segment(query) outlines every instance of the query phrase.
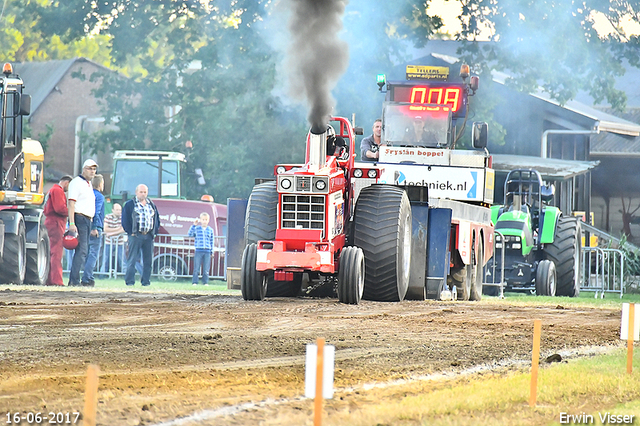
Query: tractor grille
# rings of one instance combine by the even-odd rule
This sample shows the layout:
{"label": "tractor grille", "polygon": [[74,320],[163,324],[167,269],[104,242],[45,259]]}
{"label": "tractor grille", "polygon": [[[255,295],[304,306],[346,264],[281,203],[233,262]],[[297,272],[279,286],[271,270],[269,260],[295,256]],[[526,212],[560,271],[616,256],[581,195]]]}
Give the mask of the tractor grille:
{"label": "tractor grille", "polygon": [[282,195],[281,224],[281,228],[290,229],[319,229],[324,231],[325,217],[325,201],[326,197],[322,196],[296,195]]}
{"label": "tractor grille", "polygon": [[307,192],[311,191],[311,177],[309,176],[297,176],[296,179],[296,191],[299,192]]}

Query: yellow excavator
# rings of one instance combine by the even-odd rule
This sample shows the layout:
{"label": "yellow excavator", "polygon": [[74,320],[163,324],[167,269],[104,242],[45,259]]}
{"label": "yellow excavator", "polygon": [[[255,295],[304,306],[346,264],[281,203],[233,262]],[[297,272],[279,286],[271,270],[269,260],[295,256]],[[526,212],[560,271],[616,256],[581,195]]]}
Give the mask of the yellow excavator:
{"label": "yellow excavator", "polygon": [[46,284],[50,266],[49,239],[44,223],[43,207],[44,199],[44,154],[41,144],[37,141],[23,137],[23,117],[30,115],[31,96],[23,93],[24,83],[18,76],[14,75],[11,64],[6,63],[0,76],[0,163],[2,167],[2,174],[0,178],[0,283],[27,284]]}

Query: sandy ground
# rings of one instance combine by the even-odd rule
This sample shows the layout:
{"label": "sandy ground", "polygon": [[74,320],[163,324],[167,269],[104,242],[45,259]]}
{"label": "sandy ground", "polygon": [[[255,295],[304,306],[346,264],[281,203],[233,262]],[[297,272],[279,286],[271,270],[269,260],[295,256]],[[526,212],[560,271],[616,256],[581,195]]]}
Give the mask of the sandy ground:
{"label": "sandy ground", "polygon": [[[542,353],[549,354],[562,349],[598,345],[619,345],[619,310],[571,307],[558,299],[558,306],[524,307],[493,299],[475,303],[453,302],[424,302],[380,303],[364,301],[358,306],[341,305],[336,299],[279,298],[247,303],[238,295],[184,294],[127,291],[18,289],[0,286],[0,421],[5,424],[8,412],[74,413],[83,411],[87,365],[96,363],[100,369],[97,424],[102,425],[232,425],[313,424],[313,401],[300,399],[304,391],[304,356],[307,344],[321,337],[336,348],[335,398],[325,404],[326,413],[347,412],[375,400],[362,386],[446,371],[459,371],[478,365],[530,357],[534,317],[543,321]],[[247,410],[239,410],[242,404],[263,403]]]}

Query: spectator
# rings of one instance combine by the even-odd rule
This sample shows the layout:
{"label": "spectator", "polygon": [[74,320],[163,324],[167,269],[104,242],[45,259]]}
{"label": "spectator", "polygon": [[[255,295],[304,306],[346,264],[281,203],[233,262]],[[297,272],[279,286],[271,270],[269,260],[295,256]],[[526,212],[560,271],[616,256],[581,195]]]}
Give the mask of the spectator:
{"label": "spectator", "polygon": [[89,238],[92,220],[95,213],[95,197],[91,182],[95,175],[97,170],[97,164],[94,160],[88,159],[83,163],[82,173],[70,182],[68,190],[68,205],[69,231],[77,233],[78,237],[78,245],[75,249],[69,276],[69,286],[80,286],[80,269],[84,266],[87,255]]}
{"label": "spectator", "polygon": [[372,128],[373,132],[371,136],[362,139],[361,144],[361,156],[363,161],[377,161],[379,157],[379,150],[381,143],[381,136],[382,124],[381,119],[376,119],[374,123]]}
{"label": "spectator", "polygon": [[188,236],[195,237],[195,246],[194,267],[192,281],[192,285],[197,285],[199,280],[199,273],[202,266],[202,281],[204,285],[208,285],[212,251],[214,246],[214,236],[213,229],[208,226],[210,219],[209,213],[203,212],[191,227],[188,232]]}
{"label": "spectator", "polygon": [[110,275],[112,269],[116,272],[122,271],[122,265],[124,253],[124,241],[126,241],[126,234],[121,223],[122,207],[119,203],[114,203],[112,209],[112,213],[105,216],[104,223],[104,230],[105,242],[103,258],[101,272],[105,272]]}
{"label": "spectator", "polygon": [[147,185],[141,184],[136,187],[136,197],[126,202],[123,209],[122,220],[122,225],[128,236],[128,256],[126,264],[125,281],[126,285],[133,286],[135,282],[135,265],[142,253],[143,272],[141,278],[141,283],[144,287],[150,285],[150,280],[154,242],[154,238],[158,231],[160,222],[158,211],[155,205],[151,200],[147,198],[148,190]]}
{"label": "spectator", "polygon": [[47,194],[44,205],[45,225],[47,229],[50,241],[50,269],[46,285],[64,286],[62,265],[63,247],[62,242],[67,220],[68,212],[66,194],[70,181],[74,178],[66,174],[51,188]]}
{"label": "spectator", "polygon": [[105,198],[102,192],[104,189],[104,180],[102,175],[98,174],[92,180],[93,191],[95,198],[95,214],[92,220],[88,246],[88,252],[85,263],[81,283],[84,286],[95,286],[94,272],[102,244],[102,236],[104,224],[105,204]]}

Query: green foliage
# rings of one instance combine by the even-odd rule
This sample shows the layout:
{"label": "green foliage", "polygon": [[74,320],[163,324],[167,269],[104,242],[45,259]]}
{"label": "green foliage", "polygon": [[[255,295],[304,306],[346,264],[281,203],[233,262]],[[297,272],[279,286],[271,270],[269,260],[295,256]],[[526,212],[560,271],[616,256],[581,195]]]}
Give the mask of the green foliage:
{"label": "green foliage", "polygon": [[364,127],[365,135],[370,135],[374,119],[380,118],[384,96],[380,93],[376,84],[376,75],[381,73],[389,74],[398,63],[406,64],[409,59],[407,40],[411,39],[418,46],[423,46],[431,35],[443,25],[441,19],[431,17],[426,14],[426,6],[424,1],[402,0],[392,2],[361,0],[351,0],[347,6],[344,21],[344,31],[339,36],[348,43],[350,60],[348,69],[338,83],[334,92],[337,103],[335,114],[349,117],[355,112],[358,126]]}
{"label": "green foliage", "polygon": [[62,2],[51,2],[47,0],[6,0],[3,5],[3,13],[0,20],[0,61],[40,61],[56,59],[65,59],[82,56],[104,65],[108,64],[110,60],[108,43],[109,37],[105,35],[89,34],[89,29],[95,27],[98,18],[90,14],[90,3],[83,0],[66,0]]}
{"label": "green foliage", "polygon": [[[628,238],[626,234],[623,234],[620,240],[619,245],[620,250],[622,251],[625,257],[625,261],[624,278],[626,286],[625,288],[625,292],[638,293],[640,290],[637,286],[637,279],[640,275],[640,250],[635,246],[628,243]],[[635,286],[630,285],[635,281]]]}
{"label": "green foliage", "polygon": [[[101,87],[93,93],[101,100],[104,118],[111,126],[84,141],[93,152],[122,149],[145,149],[181,151],[188,155],[187,196],[198,199],[202,193],[209,193],[222,203],[229,197],[248,197],[255,177],[270,177],[277,162],[302,162],[306,132],[302,113],[285,107],[271,93],[275,83],[275,64],[270,49],[256,31],[254,24],[264,11],[262,2],[234,2],[225,9],[188,6],[182,2],[157,2],[141,10],[123,3],[124,10],[114,18],[110,31],[113,37],[113,57],[119,63],[127,63],[131,78],[127,79],[112,73],[99,73],[88,78],[101,80]],[[203,169],[207,184],[203,187],[197,185],[194,169]],[[148,32],[143,42],[132,42],[140,35],[139,31]],[[192,150],[185,147],[187,142],[192,142]],[[147,26],[154,21],[153,28]]]}
{"label": "green foliage", "polygon": [[[463,3],[463,10],[460,19],[463,28],[459,38],[466,41],[460,51],[465,60],[477,67],[488,77],[487,72],[495,70],[507,72],[510,76],[507,80],[508,85],[522,92],[535,92],[539,86],[562,104],[574,98],[579,91],[585,90],[599,103],[606,101],[618,110],[623,110],[626,102],[625,92],[614,88],[615,79],[624,74],[623,59],[627,59],[631,65],[638,66],[638,37],[628,37],[620,30],[610,35],[599,35],[594,28],[593,14],[597,12],[603,14],[613,23],[618,23],[624,13],[634,13],[637,20],[639,9],[637,2],[621,1],[612,4],[608,1],[598,0],[583,2],[543,0],[533,2],[529,0],[494,1],[486,0],[468,0]],[[478,39],[484,27],[491,29],[491,42],[479,45],[473,41]]]}

